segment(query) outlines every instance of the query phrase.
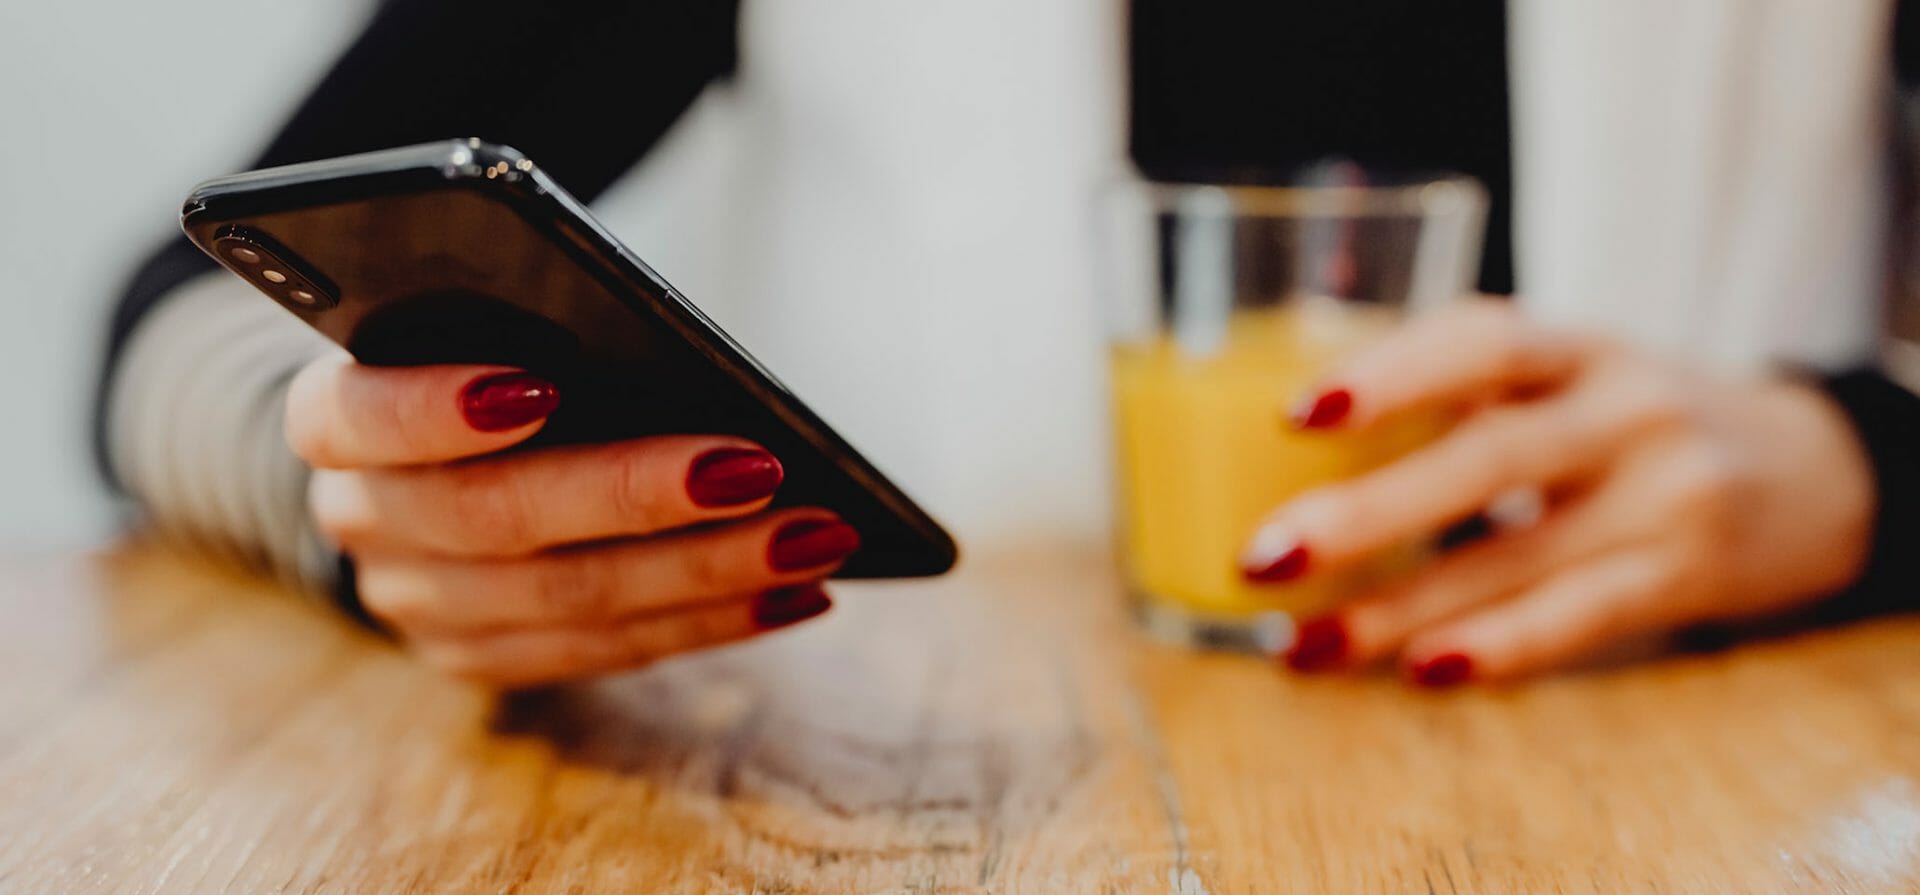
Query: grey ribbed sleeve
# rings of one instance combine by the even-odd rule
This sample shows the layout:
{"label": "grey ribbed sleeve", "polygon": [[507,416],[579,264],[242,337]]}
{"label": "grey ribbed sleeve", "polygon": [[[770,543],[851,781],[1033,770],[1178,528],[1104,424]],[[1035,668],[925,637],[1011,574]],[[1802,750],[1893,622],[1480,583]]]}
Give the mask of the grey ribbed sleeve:
{"label": "grey ribbed sleeve", "polygon": [[305,493],[309,470],[286,446],[282,420],[288,383],[302,366],[326,352],[341,350],[236,279],[223,272],[196,277],[172,291],[134,328],[107,392],[105,414],[108,461],[159,537],[192,550],[244,565],[317,593],[332,588],[339,556],[317,536],[306,512]]}

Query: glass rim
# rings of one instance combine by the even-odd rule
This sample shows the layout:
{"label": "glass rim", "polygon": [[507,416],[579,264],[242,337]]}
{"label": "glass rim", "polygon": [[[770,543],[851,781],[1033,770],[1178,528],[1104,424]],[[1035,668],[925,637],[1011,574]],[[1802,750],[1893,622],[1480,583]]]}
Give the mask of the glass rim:
{"label": "glass rim", "polygon": [[1417,175],[1378,185],[1323,185],[1301,184],[1263,185],[1193,181],[1154,181],[1135,176],[1112,180],[1106,190],[1143,199],[1156,211],[1178,215],[1219,214],[1252,217],[1342,217],[1423,216],[1484,211],[1488,201],[1487,189],[1475,178],[1457,173],[1437,173],[1429,175]]}

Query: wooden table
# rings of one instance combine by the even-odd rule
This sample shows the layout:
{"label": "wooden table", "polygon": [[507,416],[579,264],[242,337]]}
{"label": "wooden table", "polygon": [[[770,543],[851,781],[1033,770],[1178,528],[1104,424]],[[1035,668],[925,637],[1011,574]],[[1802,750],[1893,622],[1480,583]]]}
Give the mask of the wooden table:
{"label": "wooden table", "polygon": [[379,640],[333,622],[264,585],[135,546],[98,555],[0,562],[0,891],[14,892],[975,892],[1630,892],[1915,891],[1920,879],[1920,621],[1892,620],[1494,691],[1415,693],[1386,678],[1296,680],[1249,659],[1189,655],[1141,644],[1110,597],[1114,588],[1100,557],[976,557],[963,573],[933,585],[847,585],[830,620],[751,645],[592,685],[500,700],[422,670]]}

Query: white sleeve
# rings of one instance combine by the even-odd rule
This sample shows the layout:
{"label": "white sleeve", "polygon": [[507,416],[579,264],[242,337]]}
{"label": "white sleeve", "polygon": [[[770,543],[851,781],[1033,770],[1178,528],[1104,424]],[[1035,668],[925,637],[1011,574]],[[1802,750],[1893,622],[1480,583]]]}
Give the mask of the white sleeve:
{"label": "white sleeve", "polygon": [[223,271],[186,281],[144,317],[131,335],[108,390],[106,413],[108,463],[163,540],[263,571],[310,591],[330,589],[338,567],[338,554],[317,535],[306,509],[307,468],[285,444],[282,419],[288,382],[303,365],[337,347]]}
{"label": "white sleeve", "polygon": [[1722,368],[1755,369],[1781,360],[1836,371],[1873,359],[1881,332],[1890,190],[1887,154],[1888,64],[1893,4],[1884,0],[1816,4],[1790,0],[1611,0],[1593,3],[1515,0],[1509,8],[1515,192],[1515,260],[1520,300],[1535,316],[1558,325],[1592,327]]}

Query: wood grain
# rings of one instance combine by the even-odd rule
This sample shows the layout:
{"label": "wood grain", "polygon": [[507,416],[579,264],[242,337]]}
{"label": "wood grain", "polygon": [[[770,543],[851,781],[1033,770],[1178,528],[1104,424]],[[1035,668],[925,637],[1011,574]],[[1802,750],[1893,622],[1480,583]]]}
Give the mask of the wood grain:
{"label": "wood grain", "polygon": [[501,698],[434,676],[379,640],[328,619],[271,587],[135,545],[99,554],[0,562],[0,892],[657,892],[661,893],[1282,892],[1905,892],[1920,889],[1920,621],[1890,620],[1490,691],[1424,695],[1384,678],[1292,680],[1251,659],[1183,654],[1140,643],[1123,617],[1097,553],[983,557],[937,584],[841,585],[841,606],[824,621],[762,642],[586,686]]}

